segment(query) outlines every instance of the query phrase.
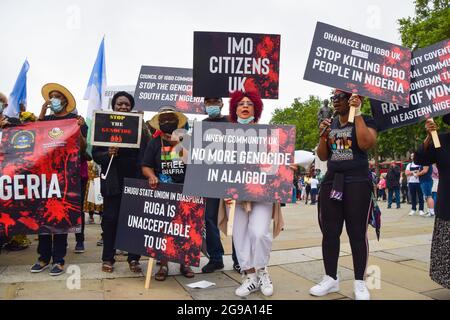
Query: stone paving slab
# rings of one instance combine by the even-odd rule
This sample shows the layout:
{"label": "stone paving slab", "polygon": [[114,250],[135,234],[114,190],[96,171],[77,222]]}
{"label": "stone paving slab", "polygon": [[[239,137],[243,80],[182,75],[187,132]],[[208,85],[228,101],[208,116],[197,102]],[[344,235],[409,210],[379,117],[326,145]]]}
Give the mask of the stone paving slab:
{"label": "stone paving slab", "polygon": [[192,298],[195,300],[228,300],[237,301],[258,300],[263,300],[262,295],[253,293],[246,297],[239,297],[235,295],[235,291],[237,287],[237,285],[233,287],[216,288],[209,290],[200,290],[191,292]]}
{"label": "stone paving slab", "polygon": [[50,281],[45,283],[45,285],[37,285],[34,283],[26,282],[18,284],[18,286],[14,300],[92,300],[104,300],[103,286],[101,280],[81,280],[81,289],[75,289],[71,290],[67,288],[67,282],[63,280],[59,280],[57,281]]}
{"label": "stone paving slab", "polygon": [[[431,298],[422,294],[400,287],[384,281],[380,281],[380,289],[373,289],[369,290],[371,295],[371,300],[431,300]],[[340,289],[339,293],[348,297],[354,300],[353,286],[354,280],[348,280],[340,283]]]}
{"label": "stone paving slab", "polygon": [[396,262],[407,261],[411,259],[404,256],[399,255],[384,251],[376,251],[378,252],[374,252],[370,253],[371,256],[375,256],[376,257],[394,262]]}
{"label": "stone paving slab", "polygon": [[[296,274],[302,277],[315,283],[319,283],[322,279],[325,272],[322,260],[316,260],[314,261],[297,263],[280,265],[280,267],[288,271]],[[347,268],[340,266],[338,272],[339,278],[343,281],[347,280],[354,279],[354,275],[353,271]]]}
{"label": "stone paving slab", "polygon": [[191,300],[191,297],[175,279],[174,277],[168,277],[164,282],[152,279],[148,290],[144,288],[145,282],[145,278],[131,278],[109,279],[103,280],[104,292],[105,300]]}
{"label": "stone paving slab", "polygon": [[[323,259],[322,252],[322,247],[320,246],[316,246],[318,247],[303,248],[299,250],[300,253],[308,257],[310,257],[313,259]],[[346,256],[350,254],[350,253],[342,251],[339,254],[339,256]]]}
{"label": "stone paving slab", "polygon": [[428,263],[430,261],[431,245],[420,245],[418,246],[409,247],[405,248],[401,248],[385,250],[386,252],[394,254],[408,258],[414,260],[416,260]]}
{"label": "stone paving slab", "polygon": [[[267,300],[329,300],[342,298],[342,295],[335,293],[322,297],[314,297],[309,294],[309,289],[316,284],[315,283],[299,276],[280,267],[276,266],[277,267],[270,267],[269,270],[274,286],[274,294],[270,297],[266,297],[260,292],[253,293],[250,295],[256,295]],[[241,278],[239,274],[235,273],[225,272],[228,275],[237,281],[241,282]]]}
{"label": "stone paving slab", "polygon": [[74,273],[79,271],[82,280],[87,280],[128,277],[143,277],[142,273],[137,274],[130,271],[127,262],[117,262],[114,266],[114,273],[106,273],[101,271],[101,263],[85,263],[77,265],[66,265],[65,267],[66,273],[55,277],[49,275],[50,267],[40,273],[30,273],[30,265],[8,266],[4,272],[0,274],[0,283],[32,282],[48,282],[65,280]]}
{"label": "stone paving slab", "polygon": [[423,292],[422,294],[427,296],[433,299],[438,300],[450,300],[450,289],[442,288],[443,289],[432,290],[434,291]]}
{"label": "stone paving slab", "polygon": [[430,264],[422,261],[412,260],[407,260],[409,261],[404,261],[400,262],[400,264],[405,265],[422,270],[428,273],[430,269]]}
{"label": "stone paving slab", "polygon": [[[181,275],[174,278],[182,285],[185,290],[191,294],[195,292],[196,294],[200,291],[207,293],[207,291],[210,291],[214,289],[220,288],[231,287],[236,288],[238,282],[229,277],[222,272],[213,272],[215,273],[203,274],[198,274],[193,278],[187,278]],[[205,289],[196,289],[198,288],[193,289],[187,286],[188,284],[200,281],[204,281],[203,280],[215,283],[215,286],[210,287]]]}
{"label": "stone paving slab", "polygon": [[18,288],[18,284],[17,283],[5,284],[0,283],[0,300],[10,300],[15,298],[16,296],[16,292]]}
{"label": "stone paving slab", "polygon": [[[428,272],[390,261],[371,256],[369,256],[368,267],[376,267],[380,268],[381,276],[375,275],[376,278],[380,277],[382,281],[416,292],[423,292],[443,288],[429,278]],[[353,265],[351,257],[343,257],[339,259],[339,264],[353,270]]]}

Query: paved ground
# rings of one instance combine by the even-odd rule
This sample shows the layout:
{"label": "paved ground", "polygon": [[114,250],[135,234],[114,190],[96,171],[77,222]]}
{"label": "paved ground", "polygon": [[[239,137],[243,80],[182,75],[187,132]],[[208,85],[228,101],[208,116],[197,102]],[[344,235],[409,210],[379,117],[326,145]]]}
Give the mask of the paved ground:
{"label": "paved ground", "polygon": [[[34,237],[30,248],[20,252],[3,252],[0,256],[0,299],[169,299],[222,299],[233,300],[240,299],[233,294],[240,280],[240,275],[233,271],[230,253],[230,238],[223,238],[226,254],[224,271],[206,275],[200,274],[200,268],[194,269],[197,273],[194,279],[187,279],[179,275],[176,265],[171,265],[169,278],[164,282],[152,281],[150,290],[144,290],[144,275],[134,275],[128,271],[126,257],[120,255],[114,274],[102,274],[100,265],[101,247],[95,246],[101,230],[97,220],[97,224],[86,226],[86,252],[82,254],[72,253],[75,244],[73,235],[69,236],[70,249],[66,260],[66,268],[71,274],[67,273],[58,277],[50,277],[46,271],[40,274],[31,274],[28,269],[37,259],[36,250],[37,242]],[[373,299],[405,299],[418,300],[441,299],[450,300],[450,290],[443,288],[431,280],[428,274],[431,237],[434,219],[407,215],[410,209],[408,205],[400,209],[383,209],[383,219],[382,238],[378,243],[373,228],[369,229],[370,247],[369,271],[371,275],[368,281]],[[323,272],[321,248],[321,235],[317,223],[316,206],[302,204],[289,205],[284,211],[286,230],[274,241],[269,270],[274,282],[275,292],[271,298],[267,298],[259,293],[252,294],[246,299],[301,299],[313,300],[319,299],[308,295],[309,288],[319,281]],[[320,299],[352,299],[353,266],[347,237],[344,232],[342,238],[339,271],[341,279],[341,291]],[[207,289],[189,289],[186,284],[206,279],[215,283],[215,286]],[[77,282],[71,281],[79,270],[81,278],[79,289],[72,289]],[[143,258],[143,267],[147,266],[147,260]],[[202,257],[201,266],[206,263],[206,259]],[[382,208],[386,208],[386,203],[381,203]]]}

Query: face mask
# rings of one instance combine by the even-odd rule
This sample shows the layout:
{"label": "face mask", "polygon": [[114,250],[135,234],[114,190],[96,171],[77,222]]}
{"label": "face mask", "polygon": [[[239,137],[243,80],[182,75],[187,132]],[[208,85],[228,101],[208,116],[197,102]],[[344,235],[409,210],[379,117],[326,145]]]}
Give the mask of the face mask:
{"label": "face mask", "polygon": [[178,124],[175,122],[167,122],[160,125],[160,130],[164,133],[168,134],[172,134],[178,127]]}
{"label": "face mask", "polygon": [[4,103],[2,102],[0,102],[0,115],[4,110]]}
{"label": "face mask", "polygon": [[220,106],[214,105],[212,106],[206,106],[206,111],[209,116],[210,117],[214,118],[219,116],[221,114],[221,110]]}
{"label": "face mask", "polygon": [[51,107],[50,107],[53,112],[56,113],[60,112],[63,108],[62,104],[60,99],[56,98],[52,98],[51,101]]}
{"label": "face mask", "polygon": [[251,123],[254,119],[254,116],[252,116],[250,117],[246,119],[245,119],[238,117],[237,121],[239,122],[237,123],[243,124],[247,124]]}

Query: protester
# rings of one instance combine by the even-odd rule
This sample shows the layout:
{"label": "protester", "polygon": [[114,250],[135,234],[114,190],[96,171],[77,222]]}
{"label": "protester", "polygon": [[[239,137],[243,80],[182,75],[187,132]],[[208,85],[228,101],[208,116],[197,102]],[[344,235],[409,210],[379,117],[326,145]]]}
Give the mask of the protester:
{"label": "protester", "polygon": [[381,199],[380,198],[384,201],[386,200],[386,195],[385,191],[386,187],[386,182],[385,175],[383,174],[381,174],[380,177],[377,187],[378,187],[378,193],[377,200]]}
{"label": "protester", "polygon": [[[121,197],[123,190],[125,178],[141,178],[139,162],[150,138],[142,130],[140,149],[133,148],[101,147],[97,146],[93,147],[93,158],[95,162],[101,165],[102,174],[106,174],[107,169],[110,163],[111,157],[113,157],[108,174],[105,179],[101,179],[101,192],[103,199],[103,214],[101,223],[103,234],[102,271],[108,273],[114,272],[115,254],[115,242],[121,202]],[[115,94],[111,100],[113,111],[120,112],[131,112],[135,104],[133,96],[124,91],[120,91]],[[140,273],[142,269],[139,262],[140,256],[130,252],[127,259],[130,271],[136,273]]]}
{"label": "protester", "polygon": [[408,181],[405,172],[402,173],[401,184],[401,189],[402,199],[402,203],[410,203],[409,197],[408,186]]}
{"label": "protester", "polygon": [[[45,101],[42,107],[39,119],[41,121],[51,121],[69,119],[78,119],[78,124],[81,130],[80,141],[80,157],[83,161],[86,151],[86,138],[88,129],[83,118],[71,113],[76,107],[76,103],[75,99],[70,91],[62,85],[55,83],[48,83],[42,87],[41,93]],[[38,239],[38,246],[37,251],[39,255],[38,261],[32,266],[30,271],[33,273],[43,272],[49,265],[51,259],[53,264],[49,275],[56,276],[64,273],[64,257],[66,256],[68,235],[65,233],[63,234],[39,234]],[[82,231],[76,235],[77,244],[75,250],[84,251],[84,215],[82,215]],[[85,188],[81,187],[81,199],[84,199]],[[52,115],[46,115],[48,108],[52,111]],[[83,206],[81,202],[81,214]]]}
{"label": "protester", "polygon": [[315,175],[310,179],[311,191],[311,205],[315,205],[317,201],[316,202],[317,198],[319,185],[319,181],[316,177]]}
{"label": "protester", "polygon": [[[187,155],[187,151],[180,146],[179,142],[178,135],[174,133],[177,129],[183,129],[187,123],[187,117],[172,106],[163,106],[158,112],[150,121],[151,126],[161,132],[160,136],[150,141],[146,149],[141,163],[143,175],[147,178],[151,188],[156,188],[159,182],[170,183],[183,184],[185,176],[185,166]],[[160,270],[155,275],[155,279],[159,281],[165,281],[168,275],[168,260],[160,260]],[[194,273],[190,267],[182,263],[180,266],[180,271],[185,277],[190,278],[194,277]]]}
{"label": "protester", "polygon": [[[217,226],[218,212],[220,199],[206,198],[205,220],[206,236],[206,244],[209,257],[209,261],[202,269],[202,273],[210,273],[223,268],[223,260],[224,250],[220,238],[220,232]],[[204,102],[205,110],[208,115],[208,117],[202,121],[211,122],[229,122],[228,116],[222,115],[223,102],[222,98],[205,97]],[[240,267],[235,254],[234,244],[232,247],[233,269],[240,272]]]}
{"label": "protester", "polygon": [[[437,193],[437,201],[435,209],[436,217],[434,227],[431,249],[430,273],[431,279],[447,289],[450,289],[450,203],[448,200],[450,196],[450,132],[443,133],[438,136],[442,147],[436,149],[431,138],[431,132],[438,129],[435,123],[431,120],[426,120],[425,127],[427,131],[427,136],[423,143],[414,154],[414,161],[417,165],[430,166],[435,163],[439,171],[440,176]],[[450,114],[446,114],[443,118],[445,124],[450,125]]]}
{"label": "protester", "polygon": [[[101,170],[95,162],[91,160],[88,163],[88,174],[87,189],[85,197],[84,206],[84,212],[88,212],[89,216],[89,224],[95,224],[94,215],[97,212],[101,216],[103,212],[103,204],[95,204],[95,192],[94,179],[99,178]],[[94,195],[94,199],[90,199],[88,195]]]}
{"label": "protester", "polygon": [[430,166],[423,166],[423,169],[418,173],[420,186],[428,208],[427,213],[423,216],[428,217],[434,217],[435,213],[434,212],[434,201],[432,195],[433,180],[432,177],[432,167]]}
{"label": "protester", "polygon": [[[235,211],[233,227],[233,243],[235,247],[238,260],[244,275],[242,284],[236,289],[235,293],[237,296],[244,297],[255,291],[260,290],[266,296],[271,296],[273,293],[273,284],[267,269],[269,261],[272,244],[272,239],[278,235],[283,226],[283,222],[281,214],[281,208],[279,203],[261,202],[237,201],[235,205]],[[243,92],[237,91],[232,94],[230,101],[230,122],[248,125],[256,124],[260,119],[263,107],[262,101],[260,97],[257,93],[251,91]],[[231,199],[225,199],[221,203],[219,214],[219,223],[220,229],[226,232],[227,224],[227,219],[226,208],[233,204]],[[269,225],[273,217],[274,221],[273,236],[272,238]]]}
{"label": "protester", "polygon": [[308,174],[306,174],[304,178],[305,190],[305,204],[308,204],[308,199],[310,195],[311,191],[311,176]]}
{"label": "protester", "polygon": [[[369,172],[368,151],[375,146],[377,134],[375,124],[372,118],[361,114],[361,98],[339,90],[335,90],[332,100],[338,116],[333,121],[326,119],[320,124],[320,130],[326,130],[319,143],[317,154],[321,161],[327,161],[328,170],[321,188],[319,198],[319,222],[323,236],[322,249],[326,275],[320,283],[310,289],[310,294],[316,296],[323,296],[329,293],[339,291],[339,279],[337,271],[340,243],[340,235],[342,231],[344,220],[352,249],[355,279],[354,286],[355,300],[370,300],[370,294],[364,281],[369,249],[367,238],[367,228],[372,206],[372,180]],[[355,108],[355,114],[354,123],[348,123],[349,111],[351,107]]]}
{"label": "protester", "polygon": [[400,170],[398,166],[396,165],[394,161],[392,161],[389,169],[387,174],[386,185],[387,189],[388,187],[388,207],[386,208],[390,209],[392,205],[393,199],[393,195],[395,192],[396,208],[400,210]]}
{"label": "protester", "polygon": [[[411,202],[412,208],[408,215],[412,216],[416,214],[417,206],[417,200],[419,203],[419,216],[425,216],[424,207],[424,200],[422,191],[420,186],[419,173],[423,168],[422,166],[418,165],[412,162],[407,165],[405,172],[408,178],[408,183],[409,193],[411,197]],[[414,154],[413,152],[411,155],[411,160],[413,160]]]}
{"label": "protester", "polygon": [[436,205],[437,199],[437,189],[439,181],[439,172],[437,168],[436,164],[433,164],[432,169],[433,169],[432,174],[433,183],[432,192],[433,200],[435,205]]}
{"label": "protester", "polygon": [[0,129],[1,129],[13,126],[20,125],[20,123],[19,119],[13,118],[11,118],[3,114],[3,112],[6,108],[8,105],[8,100],[6,96],[2,93],[0,91]]}

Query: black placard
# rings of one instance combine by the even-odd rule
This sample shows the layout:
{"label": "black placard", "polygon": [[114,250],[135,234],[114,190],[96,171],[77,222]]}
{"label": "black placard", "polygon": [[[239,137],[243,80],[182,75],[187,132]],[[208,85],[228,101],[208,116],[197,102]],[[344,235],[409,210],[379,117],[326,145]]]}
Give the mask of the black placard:
{"label": "black placard", "polygon": [[143,115],[139,113],[107,112],[109,111],[97,111],[94,114],[93,125],[94,130],[91,136],[91,144],[94,146],[98,146],[132,148],[139,148],[141,139],[143,119]]}

